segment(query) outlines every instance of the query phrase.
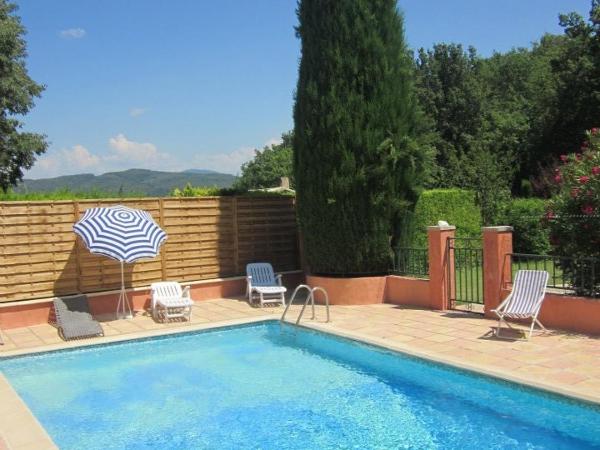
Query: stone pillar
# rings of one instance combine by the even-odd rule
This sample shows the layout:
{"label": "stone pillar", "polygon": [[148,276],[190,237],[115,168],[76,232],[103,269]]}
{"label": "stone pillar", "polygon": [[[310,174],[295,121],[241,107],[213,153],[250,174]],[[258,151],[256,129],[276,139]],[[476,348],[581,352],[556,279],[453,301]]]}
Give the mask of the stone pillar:
{"label": "stone pillar", "polygon": [[454,237],[456,228],[455,226],[429,226],[428,231],[429,267],[430,307],[437,310],[444,310],[449,308],[450,288],[448,280],[449,272],[452,272],[454,268],[453,261],[447,253],[447,239]]}
{"label": "stone pillar", "polygon": [[513,252],[512,241],[512,236],[513,228],[509,226],[483,227],[483,261],[484,283],[484,307],[485,315],[489,317],[496,317],[490,311],[496,308],[503,299],[502,291],[511,281],[511,259],[509,255]]}

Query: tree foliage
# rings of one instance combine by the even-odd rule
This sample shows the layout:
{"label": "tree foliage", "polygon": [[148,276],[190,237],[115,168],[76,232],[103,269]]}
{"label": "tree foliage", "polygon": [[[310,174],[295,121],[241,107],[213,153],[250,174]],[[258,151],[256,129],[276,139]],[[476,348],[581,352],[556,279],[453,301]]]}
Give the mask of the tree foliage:
{"label": "tree foliage", "polygon": [[293,132],[283,133],[281,143],[265,147],[262,151],[256,150],[254,159],[242,165],[240,178],[235,182],[235,187],[241,189],[254,189],[274,187],[279,185],[280,177],[288,177],[293,185],[292,152],[292,148]]}
{"label": "tree foliage", "polygon": [[47,147],[44,135],[21,131],[23,124],[17,117],[27,114],[34,105],[34,98],[39,97],[44,87],[34,82],[28,75],[25,63],[26,51],[26,44],[23,37],[25,30],[15,12],[17,7],[6,0],[0,0],[0,188],[5,191],[22,179],[23,175],[22,169],[30,169],[35,161],[35,156],[43,153]]}
{"label": "tree foliage", "polygon": [[[600,129],[594,128],[587,133],[584,143],[579,152],[560,156],[563,163],[555,172],[556,193],[549,202],[546,218],[550,229],[550,241],[559,255],[568,255],[576,261],[567,261],[563,264],[563,270],[570,276],[573,283],[582,294],[593,295],[600,293]],[[595,263],[590,261],[585,258],[596,257]]]}
{"label": "tree foliage", "polygon": [[340,0],[333,2],[302,0],[298,8],[299,25],[296,31],[301,41],[301,58],[295,106],[294,165],[299,220],[304,240],[304,247],[310,268],[315,273],[361,274],[386,271],[389,267],[392,246],[397,241],[400,230],[396,227],[405,211],[414,203],[425,172],[426,160],[424,149],[414,138],[420,125],[413,90],[412,63],[404,41],[401,16],[397,10],[395,0]]}
{"label": "tree foliage", "polygon": [[564,35],[545,35],[529,49],[514,49],[505,53],[495,53],[489,58],[480,57],[473,47],[466,50],[455,44],[438,44],[428,51],[421,49],[416,59],[417,88],[419,103],[432,127],[434,145],[437,152],[436,165],[429,187],[459,187],[472,189],[477,193],[485,224],[495,224],[502,216],[502,208],[511,194],[529,194],[533,187],[543,187],[545,174],[559,155],[576,149],[587,128],[592,126],[600,115],[600,0],[593,0],[589,21],[574,13],[560,15],[560,23],[564,28]]}

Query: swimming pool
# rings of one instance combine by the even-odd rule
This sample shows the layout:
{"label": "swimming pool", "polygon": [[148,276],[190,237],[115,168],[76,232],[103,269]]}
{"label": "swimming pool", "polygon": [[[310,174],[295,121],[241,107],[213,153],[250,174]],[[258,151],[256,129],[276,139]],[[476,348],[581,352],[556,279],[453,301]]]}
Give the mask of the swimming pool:
{"label": "swimming pool", "polygon": [[600,408],[344,339],[315,331],[269,322],[133,341],[0,360],[0,369],[61,449],[178,449],[205,448],[240,449],[376,448],[445,449],[600,448]]}

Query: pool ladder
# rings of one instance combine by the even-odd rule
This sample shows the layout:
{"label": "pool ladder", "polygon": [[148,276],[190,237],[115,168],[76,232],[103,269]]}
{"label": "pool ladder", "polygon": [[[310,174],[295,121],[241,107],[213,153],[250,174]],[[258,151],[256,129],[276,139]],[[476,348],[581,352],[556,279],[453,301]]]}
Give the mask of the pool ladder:
{"label": "pool ladder", "polygon": [[309,301],[311,302],[312,315],[311,320],[315,320],[315,313],[314,294],[318,291],[323,293],[325,299],[326,313],[326,322],[330,322],[330,315],[328,294],[324,289],[320,287],[316,287],[312,288],[305,284],[301,284],[294,290],[292,295],[281,317],[280,321],[283,322],[288,311],[288,310],[295,300],[298,293],[303,290],[307,290],[308,294],[305,300],[302,308],[300,312],[296,321],[296,325],[298,325],[302,317],[307,306]]}

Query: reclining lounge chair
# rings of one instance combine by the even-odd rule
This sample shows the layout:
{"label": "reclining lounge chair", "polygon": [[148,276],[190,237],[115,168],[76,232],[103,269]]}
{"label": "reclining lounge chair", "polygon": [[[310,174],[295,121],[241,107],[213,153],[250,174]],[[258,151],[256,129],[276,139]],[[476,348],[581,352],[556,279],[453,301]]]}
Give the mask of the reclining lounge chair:
{"label": "reclining lounge chair", "polygon": [[152,315],[155,320],[165,321],[172,318],[186,318],[189,322],[191,319],[191,313],[194,302],[190,297],[190,290],[189,286],[182,290],[181,285],[177,282],[158,282],[151,285],[151,301]]}
{"label": "reclining lounge chair", "polygon": [[275,276],[273,268],[270,263],[251,263],[246,266],[247,278],[247,294],[249,303],[252,304],[254,300],[254,294],[257,294],[260,302],[260,306],[263,307],[264,303],[281,303],[285,307],[285,293],[287,290],[282,284],[281,275]]}
{"label": "reclining lounge chair", "polygon": [[91,315],[88,302],[86,295],[79,295],[79,296],[68,298],[57,297],[54,301],[54,307],[56,322],[60,336],[65,340],[76,339],[91,337],[104,336],[103,330],[100,324]]}

